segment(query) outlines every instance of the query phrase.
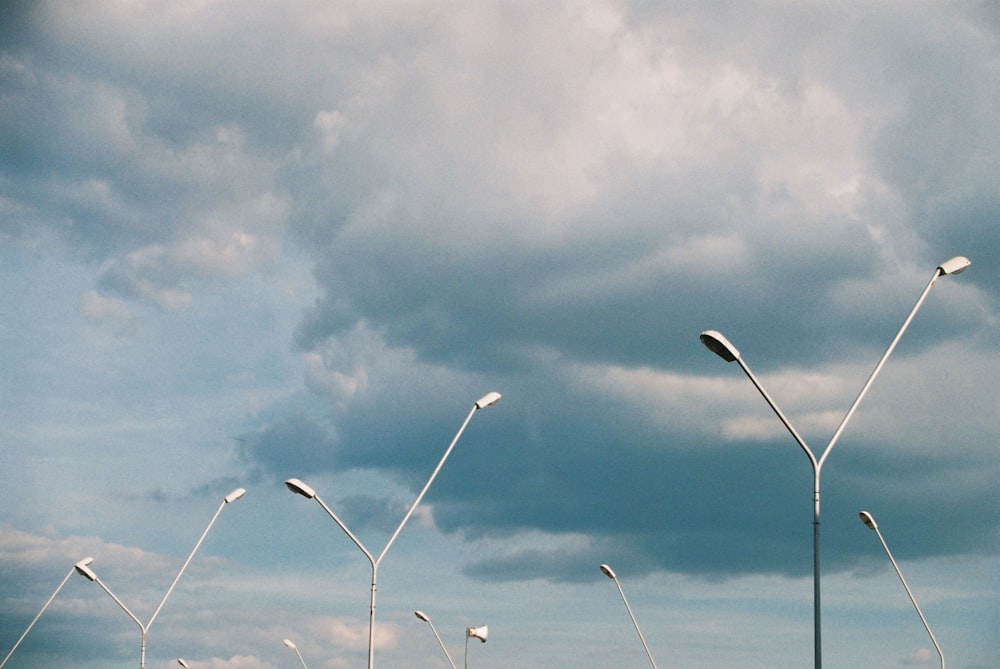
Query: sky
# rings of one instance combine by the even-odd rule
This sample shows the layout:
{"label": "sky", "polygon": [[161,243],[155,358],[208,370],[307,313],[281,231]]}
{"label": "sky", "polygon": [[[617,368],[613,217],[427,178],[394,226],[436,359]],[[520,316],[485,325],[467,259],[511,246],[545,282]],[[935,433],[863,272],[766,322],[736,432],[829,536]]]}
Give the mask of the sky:
{"label": "sky", "polygon": [[[700,344],[703,330],[721,331],[818,457],[941,264],[958,255],[972,261],[964,273],[939,277],[822,466],[822,653],[826,667],[938,667],[938,656],[877,537],[857,517],[870,511],[953,669],[1000,669],[1000,393],[1000,9],[992,2],[539,2],[136,0],[0,2],[0,652],[6,654],[55,590],[59,591],[5,667],[136,667],[142,627],[170,592],[148,632],[147,668],[275,669],[299,666],[289,638],[312,669],[366,665],[371,564],[317,502],[289,492],[285,479],[304,480],[372,555],[379,555],[467,418],[468,425],[378,568],[375,665],[402,669],[448,666],[433,630],[456,661],[474,667],[640,667],[649,663],[617,588],[598,568],[610,564],[660,669],[799,668],[813,661],[813,475],[809,459],[741,370]],[[138,625],[96,584],[70,573],[82,558],[139,621]],[[489,625],[489,641],[467,644],[466,627]],[[494,390],[503,398],[477,411],[475,401]]]}

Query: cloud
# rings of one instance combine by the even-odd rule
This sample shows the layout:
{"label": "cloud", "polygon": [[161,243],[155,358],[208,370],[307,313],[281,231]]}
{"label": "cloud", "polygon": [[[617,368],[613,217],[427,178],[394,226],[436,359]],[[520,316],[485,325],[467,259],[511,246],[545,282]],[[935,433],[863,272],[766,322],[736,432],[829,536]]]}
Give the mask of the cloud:
{"label": "cloud", "polygon": [[[995,12],[985,6],[714,6],[605,1],[551,5],[302,2],[272,7],[234,3],[11,3],[0,59],[0,295],[5,483],[15,577],[47,584],[41,565],[65,570],[65,554],[93,544],[105,557],[159,564],[180,540],[175,508],[251,483],[281,500],[258,508],[259,527],[282,527],[282,540],[241,557],[295,573],[228,582],[214,593],[231,606],[240,591],[277,615],[277,622],[238,603],[242,640],[289,635],[279,623],[307,617],[277,595],[277,582],[314,604],[316,594],[299,568],[308,550],[281,481],[293,475],[315,484],[353,528],[383,532],[394,527],[477,398],[495,389],[505,398],[473,418],[421,507],[413,541],[464,547],[450,558],[464,585],[570,587],[608,560],[648,579],[796,584],[810,575],[813,478],[804,454],[736,365],[726,365],[697,342],[703,329],[724,331],[811,447],[821,452],[938,263],[961,253],[973,261],[968,273],[939,280],[823,469],[823,570],[846,581],[871,557],[856,517],[861,505],[882,518],[897,553],[916,564],[997,556],[997,511],[987,505],[996,480],[998,338],[996,100],[986,83],[997,79]],[[277,666],[283,653],[232,654],[206,616],[187,639],[207,664]],[[303,631],[324,639],[315,650],[363,651],[363,629],[340,611]],[[146,595],[139,567],[110,567],[109,579]],[[385,650],[406,647],[403,630],[386,627]]]}

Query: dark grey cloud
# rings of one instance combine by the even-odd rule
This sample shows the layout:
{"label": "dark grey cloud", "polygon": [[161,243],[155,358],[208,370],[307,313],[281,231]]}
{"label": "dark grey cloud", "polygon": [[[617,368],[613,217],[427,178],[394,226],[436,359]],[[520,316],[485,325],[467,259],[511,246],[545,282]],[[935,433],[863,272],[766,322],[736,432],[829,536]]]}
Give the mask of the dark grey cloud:
{"label": "dark grey cloud", "polygon": [[[746,383],[697,342],[702,329],[723,330],[764,377],[874,364],[938,263],[960,253],[974,260],[969,273],[941,280],[892,363],[912,362],[954,339],[988,353],[996,338],[995,126],[996,101],[982,82],[995,79],[995,34],[974,19],[983,8],[774,8],[635,5],[624,23],[505,8],[491,9],[492,29],[518,40],[468,32],[455,16],[367,13],[322,36],[308,31],[308,17],[255,9],[239,23],[208,9],[199,32],[136,10],[106,19],[52,3],[30,17],[34,39],[14,42],[3,51],[2,187],[18,214],[4,217],[4,234],[17,240],[39,234],[26,222],[47,213],[49,234],[100,268],[94,289],[107,297],[181,311],[198,285],[267,261],[231,239],[237,231],[275,248],[290,238],[307,249],[320,295],[297,326],[295,349],[311,362],[307,383],[325,411],[264,411],[257,430],[239,434],[238,461],[267,482],[319,472],[372,470],[418,490],[474,398],[493,388],[506,394],[502,404],[475,419],[428,500],[441,529],[474,537],[533,530],[590,535],[600,545],[633,546],[644,569],[681,571],[711,578],[752,572],[801,574],[808,569],[808,540],[782,529],[797,524],[808,534],[808,465],[787,436],[720,443],[716,427],[695,427],[698,410],[716,424],[731,417],[722,397],[713,411],[678,402],[676,419],[647,415],[632,401],[588,388],[579,367],[611,368],[678,377],[676,394],[701,378]],[[919,487],[943,460],[906,457],[901,470],[869,480],[871,464],[837,454],[828,473],[829,516],[850,518],[846,502],[867,496],[875,507],[902,503],[882,492],[896,476]],[[923,514],[954,521],[946,545],[957,551],[995,552],[982,518],[962,524],[960,511],[983,489],[978,481],[967,488],[905,495],[913,526]],[[561,558],[542,551],[471,564],[469,574],[561,578],[597,553]],[[364,524],[389,515],[396,500],[340,499]],[[830,568],[848,569],[858,554],[832,520]],[[940,551],[902,534],[903,546],[923,556]],[[842,411],[846,406],[820,406],[810,396],[809,411]],[[890,412],[897,396],[868,403]],[[972,369],[970,386],[990,388]]]}

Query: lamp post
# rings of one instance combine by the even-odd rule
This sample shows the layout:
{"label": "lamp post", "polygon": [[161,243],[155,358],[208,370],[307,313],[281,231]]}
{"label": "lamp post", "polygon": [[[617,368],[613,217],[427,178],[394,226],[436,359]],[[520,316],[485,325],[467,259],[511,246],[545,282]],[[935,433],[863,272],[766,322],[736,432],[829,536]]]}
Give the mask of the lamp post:
{"label": "lamp post", "polygon": [[93,570],[86,564],[77,563],[74,568],[80,575],[99,585],[138,626],[141,633],[140,662],[140,669],[145,669],[145,655],[148,632],[163,606],[189,564],[224,507],[229,503],[239,499],[245,495],[246,491],[242,488],[238,488],[226,496],[221,503],[207,526],[157,607],[148,622],[144,625],[112,591],[101,581]]}
{"label": "lamp post", "polygon": [[308,669],[304,660],[302,656],[295,643],[288,639],[283,639],[283,645],[288,648],[294,651],[298,658],[303,668],[304,669]]}
{"label": "lamp post", "polygon": [[650,650],[646,642],[635,617],[630,607],[615,573],[608,564],[601,564],[600,569],[608,578],[612,579],[617,587],[641,642],[650,661],[653,669],[656,669],[656,665]]}
{"label": "lamp post", "polygon": [[501,399],[500,393],[491,392],[476,401],[425,485],[414,501],[379,555],[375,558],[337,516],[323,501],[312,488],[296,478],[286,480],[285,485],[293,492],[316,501],[362,552],[371,564],[371,579],[368,654],[368,669],[373,669],[374,635],[374,627],[378,568],[385,555],[413,513],[434,480],[476,411],[494,404]]}
{"label": "lamp post", "polygon": [[466,629],[465,652],[464,668],[468,669],[468,642],[470,638],[478,638],[483,643],[487,642],[488,632],[488,626],[486,625],[476,627],[469,627]]}
{"label": "lamp post", "polygon": [[417,618],[425,622],[429,625],[446,657],[452,669],[457,669],[447,649],[443,643],[431,620],[424,612],[418,610],[413,612]]}
{"label": "lamp post", "polygon": [[935,637],[907,583],[883,537],[874,519],[870,513],[866,511],[862,511],[858,513],[861,521],[870,529],[876,533],[905,590],[934,646],[939,656],[941,669],[945,669],[945,659],[942,651]]}
{"label": "lamp post", "polygon": [[4,658],[0,663],[0,668],[2,668],[27,635],[44,612],[61,590],[78,566],[86,566],[93,562],[93,557],[87,557],[78,562],[71,568],[55,590],[24,631]]}
{"label": "lamp post", "polygon": [[813,492],[814,519],[813,526],[814,579],[814,668],[822,669],[820,606],[820,475],[823,464],[865,395],[939,277],[951,274],[959,274],[969,267],[970,261],[962,256],[956,256],[938,266],[929,282],[846,414],[818,459],[754,375],[742,358],[739,351],[719,332],[712,330],[704,331],[699,338],[707,348],[727,362],[736,361],[759,392],[807,456],[812,467],[814,483]]}

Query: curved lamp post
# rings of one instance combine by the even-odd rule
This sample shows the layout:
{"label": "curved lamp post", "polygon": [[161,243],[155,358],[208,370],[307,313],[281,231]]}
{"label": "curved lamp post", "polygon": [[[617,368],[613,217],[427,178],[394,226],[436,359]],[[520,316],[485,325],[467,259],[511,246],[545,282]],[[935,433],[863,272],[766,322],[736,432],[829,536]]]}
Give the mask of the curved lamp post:
{"label": "curved lamp post", "polygon": [[822,667],[820,608],[820,475],[823,464],[865,395],[939,277],[951,274],[959,274],[970,266],[970,261],[962,256],[956,256],[938,266],[929,282],[846,414],[819,459],[815,455],[757,379],[742,358],[739,351],[719,332],[712,330],[704,331],[699,338],[707,348],[727,362],[736,361],[759,392],[807,456],[812,466],[814,482],[813,502],[814,506],[813,540],[814,550],[814,668],[818,669]]}
{"label": "curved lamp post", "polygon": [[93,562],[92,556],[79,561],[69,571],[46,602],[4,658],[0,663],[0,668],[2,668],[27,635],[44,612],[72,575],[78,566],[86,566]]}
{"label": "curved lamp post", "polygon": [[452,669],[457,669],[447,649],[443,643],[431,620],[424,612],[418,610],[413,612],[417,618],[425,622],[429,625],[446,657]]}
{"label": "curved lamp post", "polygon": [[283,645],[288,648],[294,651],[298,658],[303,668],[304,669],[308,669],[304,660],[302,656],[295,643],[288,639],[283,639]]}
{"label": "curved lamp post", "polygon": [[207,526],[157,607],[148,622],[144,625],[112,591],[101,581],[93,570],[86,564],[77,563],[74,567],[77,573],[91,581],[96,582],[138,626],[141,632],[140,669],[145,669],[145,655],[148,632],[163,606],[189,564],[224,507],[229,503],[239,499],[245,495],[246,491],[242,488],[238,488],[226,496],[221,503]]}
{"label": "curved lamp post", "polygon": [[487,642],[488,632],[488,626],[486,625],[476,627],[468,627],[466,630],[465,653],[464,668],[468,669],[468,642],[470,638],[478,638],[483,643]]}
{"label": "curved lamp post", "polygon": [[362,552],[370,563],[372,576],[371,580],[368,655],[368,669],[373,669],[374,633],[374,624],[376,603],[377,577],[378,568],[385,555],[415,510],[432,483],[474,414],[478,410],[492,405],[501,399],[500,393],[491,392],[476,401],[430,477],[379,555],[375,558],[337,516],[323,501],[312,488],[297,478],[288,479],[285,483],[289,490],[310,499],[314,499]]}
{"label": "curved lamp post", "polygon": [[945,669],[945,659],[942,651],[930,627],[920,609],[910,589],[884,539],[874,519],[870,513],[862,510],[859,514],[861,521],[870,529],[876,533],[905,590],[933,644],[939,656],[941,669]]}
{"label": "curved lamp post", "polygon": [[653,657],[630,607],[615,573],[608,564],[601,564],[600,569],[608,578],[612,579],[617,587],[638,635],[653,668],[656,669],[656,665]]}

